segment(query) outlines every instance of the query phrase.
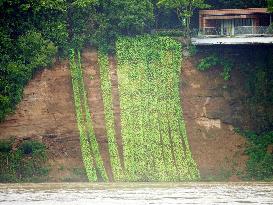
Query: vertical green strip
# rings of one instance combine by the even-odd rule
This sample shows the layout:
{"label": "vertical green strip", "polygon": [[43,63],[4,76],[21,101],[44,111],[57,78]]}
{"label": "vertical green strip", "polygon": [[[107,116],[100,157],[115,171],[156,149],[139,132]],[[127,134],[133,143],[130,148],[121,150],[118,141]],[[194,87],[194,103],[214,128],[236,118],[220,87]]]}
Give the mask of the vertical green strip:
{"label": "vertical green strip", "polygon": [[71,73],[73,90],[76,113],[77,123],[80,134],[80,141],[83,160],[87,175],[89,181],[97,181],[97,178],[96,171],[93,165],[93,154],[90,147],[88,137],[85,129],[85,125],[83,117],[83,113],[82,102],[79,86],[79,81],[78,70],[77,65],[75,61],[75,55],[74,50],[71,50],[70,55],[70,69]]}
{"label": "vertical green strip", "polygon": [[102,177],[102,180],[107,181],[107,177],[100,154],[99,148],[94,132],[90,113],[87,98],[83,77],[80,58],[80,53],[78,50],[78,62],[75,61],[75,54],[74,50],[71,50],[70,57],[70,66],[72,81],[74,97],[76,112],[78,128],[80,132],[80,138],[83,160],[89,181],[97,181],[98,179],[97,173]]}
{"label": "vertical green strip", "polygon": [[192,157],[186,134],[185,126],[182,114],[179,91],[179,84],[181,64],[181,45],[175,41],[167,37],[159,37],[143,36],[135,38],[120,38],[116,45],[118,65],[119,87],[120,93],[121,113],[122,131],[124,150],[126,177],[132,181],[171,181],[194,180],[199,179],[199,173],[196,165]]}
{"label": "vertical green strip", "polygon": [[117,143],[115,130],[114,125],[114,117],[113,108],[112,91],[111,78],[109,65],[108,56],[106,52],[105,53],[101,47],[98,52],[98,57],[100,70],[101,86],[103,100],[104,108],[105,121],[108,140],[108,144],[110,156],[112,171],[113,169],[114,180],[119,181],[123,179],[122,172],[121,164],[119,156],[118,147]]}

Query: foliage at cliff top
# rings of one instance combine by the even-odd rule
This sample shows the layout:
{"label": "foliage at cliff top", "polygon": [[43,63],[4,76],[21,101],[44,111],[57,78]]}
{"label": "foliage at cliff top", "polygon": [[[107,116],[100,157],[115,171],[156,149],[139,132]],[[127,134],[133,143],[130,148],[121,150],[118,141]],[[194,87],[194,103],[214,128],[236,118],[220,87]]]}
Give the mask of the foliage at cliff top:
{"label": "foliage at cliff top", "polygon": [[273,12],[273,1],[272,0],[268,0],[268,10],[271,12]]}
{"label": "foliage at cliff top", "polygon": [[205,0],[159,0],[158,3],[159,6],[167,7],[168,8],[175,9],[177,14],[177,16],[180,21],[182,26],[185,27],[189,32],[191,20],[190,21],[194,11],[197,9],[202,9],[209,8],[209,5],[205,3]]}
{"label": "foliage at cliff top", "polygon": [[[113,51],[115,40],[120,36],[131,36],[146,33],[155,28],[182,28],[176,15],[176,7],[179,11],[179,19],[188,26],[190,21],[190,17],[194,8],[204,8],[204,5],[211,4],[212,7],[227,8],[236,7],[250,7],[265,6],[265,0],[258,1],[254,0],[219,0],[215,1],[209,0],[203,1],[179,0],[175,1],[163,0],[118,0],[112,1],[98,0],[25,0],[1,0],[0,3],[0,75],[0,122],[4,119],[6,115],[14,110],[16,105],[22,97],[23,89],[26,84],[32,77],[36,70],[45,67],[50,66],[57,51],[60,56],[67,56],[69,48],[80,49],[86,45],[98,45],[102,42],[107,44],[111,43]],[[269,7],[270,6],[272,1],[269,1]],[[166,5],[161,7],[157,5]]]}

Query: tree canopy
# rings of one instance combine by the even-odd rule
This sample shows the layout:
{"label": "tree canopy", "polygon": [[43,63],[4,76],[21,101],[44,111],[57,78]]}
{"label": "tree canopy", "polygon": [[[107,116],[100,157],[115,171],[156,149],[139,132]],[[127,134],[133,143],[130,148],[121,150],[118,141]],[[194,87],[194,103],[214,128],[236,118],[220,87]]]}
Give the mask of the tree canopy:
{"label": "tree canopy", "polygon": [[268,10],[271,12],[273,12],[273,0],[268,0]]}
{"label": "tree canopy", "polygon": [[[266,5],[266,0],[36,0],[35,0],[0,0],[0,53],[1,57],[0,62],[0,120],[4,119],[7,113],[10,113],[21,99],[23,88],[36,70],[51,64],[53,59],[58,52],[58,56],[66,56],[69,48],[75,48],[79,49],[88,44],[94,45],[105,44],[113,44],[118,36],[127,35],[135,35],[147,32],[154,28],[186,27],[188,31],[191,22],[190,20],[193,13],[199,9],[208,8],[209,4],[213,8],[262,7]],[[273,10],[272,0],[268,0],[270,10]]]}
{"label": "tree canopy", "polygon": [[266,7],[267,5],[267,0],[206,0],[206,3],[210,4],[214,8],[224,9],[225,8],[248,8],[253,7],[251,8],[262,7]]}
{"label": "tree canopy", "polygon": [[207,8],[210,6],[204,2],[206,1],[204,0],[159,0],[158,3],[159,7],[160,6],[166,7],[171,9],[175,9],[177,14],[178,18],[182,24],[183,27],[184,25],[189,32],[190,20],[191,18],[195,9],[202,9]]}

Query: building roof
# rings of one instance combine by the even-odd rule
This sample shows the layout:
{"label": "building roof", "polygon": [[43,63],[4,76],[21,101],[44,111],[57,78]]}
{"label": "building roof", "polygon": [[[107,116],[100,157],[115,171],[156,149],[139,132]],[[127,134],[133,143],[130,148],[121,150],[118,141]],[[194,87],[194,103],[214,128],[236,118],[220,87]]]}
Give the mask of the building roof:
{"label": "building roof", "polygon": [[244,15],[259,14],[263,14],[270,13],[267,10],[267,8],[248,8],[246,9],[228,9],[210,10],[200,10],[199,13],[201,15],[217,15],[215,16],[222,15]]}

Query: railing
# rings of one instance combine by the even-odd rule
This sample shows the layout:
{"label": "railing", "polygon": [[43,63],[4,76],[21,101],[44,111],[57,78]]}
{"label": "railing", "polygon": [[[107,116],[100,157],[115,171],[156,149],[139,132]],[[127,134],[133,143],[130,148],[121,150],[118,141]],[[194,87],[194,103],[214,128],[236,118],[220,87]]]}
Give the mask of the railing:
{"label": "railing", "polygon": [[270,30],[268,26],[239,26],[234,28],[234,35],[251,35],[268,34],[272,34],[271,28]]}
{"label": "railing", "polygon": [[266,35],[273,34],[273,31],[271,27],[265,26],[238,26],[233,29],[232,28],[232,27],[225,28],[217,27],[204,27],[202,31],[199,32],[199,36],[233,36],[252,35]]}
{"label": "railing", "polygon": [[219,27],[205,27],[201,33],[201,35],[221,35],[221,28]]}

